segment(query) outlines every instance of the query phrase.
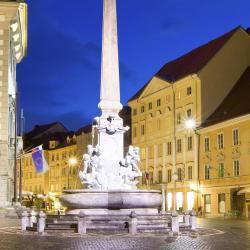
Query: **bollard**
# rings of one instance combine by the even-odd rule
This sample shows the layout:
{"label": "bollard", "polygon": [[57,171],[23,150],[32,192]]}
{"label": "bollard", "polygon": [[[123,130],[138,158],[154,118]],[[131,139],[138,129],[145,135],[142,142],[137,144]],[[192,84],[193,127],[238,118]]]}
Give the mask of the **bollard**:
{"label": "bollard", "polygon": [[24,211],[22,214],[21,225],[21,229],[22,231],[26,231],[26,230],[28,226],[28,215],[27,211]]}
{"label": "bollard", "polygon": [[190,213],[190,222],[191,228],[192,230],[196,230],[197,228],[197,220],[196,213],[193,209]]}
{"label": "bollard", "polygon": [[178,213],[176,212],[172,212],[172,232],[175,233],[179,233],[179,224]]}
{"label": "bollard", "polygon": [[77,232],[80,234],[86,234],[87,229],[86,225],[86,221],[85,214],[82,212],[80,212],[78,217],[78,221]]}
{"label": "bollard", "polygon": [[43,233],[45,229],[45,213],[42,211],[40,211],[38,216],[37,231],[39,233]]}
{"label": "bollard", "polygon": [[131,218],[131,220],[129,224],[129,232],[131,235],[135,235],[137,232],[137,220],[135,211],[132,211],[130,216]]}
{"label": "bollard", "polygon": [[32,210],[29,217],[29,226],[32,227],[33,227],[33,224],[36,223],[37,223],[37,218],[36,217],[37,213],[33,210]]}
{"label": "bollard", "polygon": [[184,217],[184,225],[188,227],[189,225],[190,227],[190,212],[185,212]]}

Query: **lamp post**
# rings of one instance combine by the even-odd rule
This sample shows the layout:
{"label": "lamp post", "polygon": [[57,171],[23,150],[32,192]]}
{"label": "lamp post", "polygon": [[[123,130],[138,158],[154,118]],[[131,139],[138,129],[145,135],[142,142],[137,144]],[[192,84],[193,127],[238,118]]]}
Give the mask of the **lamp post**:
{"label": "lamp post", "polygon": [[77,164],[77,159],[73,157],[71,158],[69,158],[68,163],[68,189],[69,189],[70,175],[70,171],[71,167]]}

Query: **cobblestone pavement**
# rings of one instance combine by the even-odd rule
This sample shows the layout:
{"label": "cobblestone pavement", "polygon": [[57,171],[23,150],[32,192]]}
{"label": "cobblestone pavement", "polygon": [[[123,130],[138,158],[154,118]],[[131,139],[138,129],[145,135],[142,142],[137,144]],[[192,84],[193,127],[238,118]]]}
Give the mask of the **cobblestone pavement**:
{"label": "cobblestone pavement", "polygon": [[[225,232],[216,234],[204,236],[189,235],[189,236],[182,235],[177,237],[171,237],[167,235],[158,235],[146,234],[138,236],[118,235],[108,235],[102,236],[93,234],[81,237],[77,236],[78,237],[49,236],[42,236],[18,233],[17,226],[19,226],[19,221],[12,219],[0,218],[0,249],[7,250],[29,250],[33,249],[37,250],[42,249],[55,250],[64,250],[83,249],[98,250],[102,249],[113,250],[117,249],[122,250],[136,249],[145,250],[159,250],[178,249],[182,250],[186,249],[190,250],[194,249],[211,250],[215,249],[222,250],[241,250],[250,249],[250,221],[214,219],[198,219],[199,227],[216,229]],[[213,230],[207,230],[207,232],[213,232]]]}

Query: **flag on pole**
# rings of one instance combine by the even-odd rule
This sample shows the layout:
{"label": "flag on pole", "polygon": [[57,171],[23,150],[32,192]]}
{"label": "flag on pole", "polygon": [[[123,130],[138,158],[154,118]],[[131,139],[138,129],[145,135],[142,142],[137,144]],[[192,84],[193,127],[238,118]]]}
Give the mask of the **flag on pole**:
{"label": "flag on pole", "polygon": [[43,153],[43,150],[42,145],[39,146],[32,149],[32,159],[35,166],[37,172],[39,173],[43,173],[47,171],[48,171],[48,165]]}

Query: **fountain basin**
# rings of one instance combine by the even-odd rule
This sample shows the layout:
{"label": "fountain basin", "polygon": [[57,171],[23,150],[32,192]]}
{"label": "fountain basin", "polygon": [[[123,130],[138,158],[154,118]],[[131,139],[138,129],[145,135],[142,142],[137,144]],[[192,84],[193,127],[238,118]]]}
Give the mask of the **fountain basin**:
{"label": "fountain basin", "polygon": [[75,209],[127,209],[150,208],[160,208],[162,203],[162,196],[160,190],[111,190],[105,191],[101,190],[80,189],[76,190],[65,190],[60,199],[62,205],[66,207],[69,211]]}

